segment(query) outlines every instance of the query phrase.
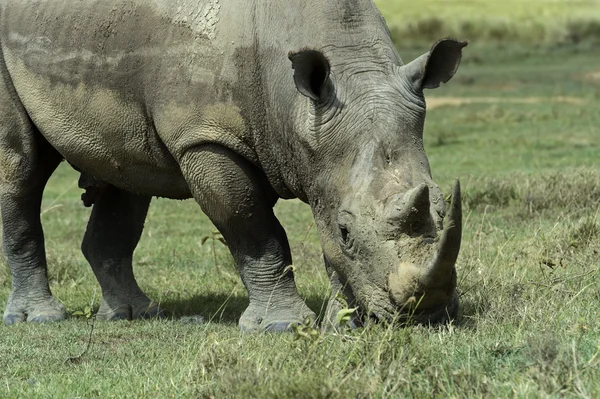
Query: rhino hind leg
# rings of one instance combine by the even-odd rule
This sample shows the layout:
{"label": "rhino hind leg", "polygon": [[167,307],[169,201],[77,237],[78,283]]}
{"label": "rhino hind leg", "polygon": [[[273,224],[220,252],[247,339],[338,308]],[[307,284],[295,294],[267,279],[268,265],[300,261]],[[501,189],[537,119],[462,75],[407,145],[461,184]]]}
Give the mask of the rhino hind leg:
{"label": "rhino hind leg", "polygon": [[263,173],[239,155],[221,146],[210,144],[186,151],[180,163],[184,175],[196,200],[224,237],[235,261],[249,296],[249,305],[239,320],[240,329],[247,332],[264,331],[288,331],[292,325],[302,323],[307,319],[315,320],[315,314],[306,305],[297,292],[292,267],[291,253],[285,231],[275,216],[272,209],[278,197],[267,181]]}
{"label": "rhino hind leg", "polygon": [[151,197],[134,195],[109,185],[97,188],[94,198],[92,211],[82,244],[82,252],[90,264],[102,290],[103,299],[97,315],[99,320],[111,320],[149,318],[164,315],[162,309],[145,295],[138,285],[133,274],[132,261],[133,253],[142,233],[144,223],[151,199]]}
{"label": "rhino hind leg", "polygon": [[51,147],[27,118],[14,107],[5,103],[0,103],[0,112],[3,112],[5,125],[0,126],[0,209],[2,217],[3,241],[4,254],[12,274],[12,290],[3,316],[4,324],[11,325],[22,321],[37,322],[61,321],[67,317],[64,306],[53,297],[49,288],[44,238],[40,217],[40,212],[43,190],[49,178],[62,159],[59,153]]}

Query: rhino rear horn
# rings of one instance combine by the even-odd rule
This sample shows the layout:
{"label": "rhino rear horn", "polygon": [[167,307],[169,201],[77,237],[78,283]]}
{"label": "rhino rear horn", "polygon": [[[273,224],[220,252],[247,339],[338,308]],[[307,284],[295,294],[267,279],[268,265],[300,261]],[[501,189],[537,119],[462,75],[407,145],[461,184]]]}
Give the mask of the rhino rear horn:
{"label": "rhino rear horn", "polygon": [[310,98],[315,101],[319,101],[324,99],[330,73],[330,64],[324,54],[319,51],[313,50],[303,50],[298,52],[290,53],[288,57],[292,63],[292,67],[294,70],[294,81],[299,92],[305,96]]}
{"label": "rhino rear horn", "polygon": [[414,88],[418,90],[427,89],[433,89],[439,87],[441,83],[446,83],[453,77],[459,67],[462,56],[462,50],[468,43],[463,41],[459,41],[452,39],[442,39],[433,45],[430,51],[402,67],[408,78],[412,83]]}

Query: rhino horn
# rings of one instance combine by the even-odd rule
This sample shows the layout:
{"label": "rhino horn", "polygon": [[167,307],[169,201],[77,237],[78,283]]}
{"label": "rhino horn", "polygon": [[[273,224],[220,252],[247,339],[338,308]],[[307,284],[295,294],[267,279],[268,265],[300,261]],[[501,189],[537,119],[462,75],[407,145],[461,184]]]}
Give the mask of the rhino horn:
{"label": "rhino horn", "polygon": [[429,215],[430,209],[429,188],[425,182],[416,187],[408,193],[408,200],[405,208],[403,213],[407,216],[411,214],[415,217],[416,216],[420,216]]}
{"label": "rhino horn", "polygon": [[434,229],[430,214],[430,207],[429,188],[426,183],[422,183],[405,194],[400,202],[400,206],[392,206],[388,212],[387,219],[389,224],[397,227],[398,234],[403,233],[411,235],[421,235]]}
{"label": "rhino horn", "polygon": [[441,282],[445,283],[452,274],[456,260],[458,256],[460,248],[462,235],[462,210],[460,184],[456,179],[454,186],[450,208],[448,213],[444,221],[444,227],[434,255],[424,271],[421,282],[427,286],[434,286]]}

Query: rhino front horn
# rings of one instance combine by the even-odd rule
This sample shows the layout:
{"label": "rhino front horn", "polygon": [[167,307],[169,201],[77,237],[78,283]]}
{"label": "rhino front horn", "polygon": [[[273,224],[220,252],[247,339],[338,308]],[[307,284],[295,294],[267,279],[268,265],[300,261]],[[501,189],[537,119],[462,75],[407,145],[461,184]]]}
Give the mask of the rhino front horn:
{"label": "rhino front horn", "polygon": [[435,286],[446,282],[453,274],[455,263],[459,253],[462,235],[462,210],[460,184],[457,178],[455,181],[450,208],[448,213],[444,221],[444,227],[433,258],[427,266],[421,281],[425,286]]}

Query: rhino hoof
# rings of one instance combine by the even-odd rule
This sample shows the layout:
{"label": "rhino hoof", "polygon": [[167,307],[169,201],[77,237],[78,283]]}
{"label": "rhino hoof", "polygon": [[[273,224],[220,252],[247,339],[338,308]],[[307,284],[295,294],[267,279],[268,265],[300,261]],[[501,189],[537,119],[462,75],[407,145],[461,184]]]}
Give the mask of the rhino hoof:
{"label": "rhino hoof", "polygon": [[292,327],[295,325],[297,325],[301,323],[293,322],[274,322],[269,324],[264,328],[265,333],[266,332],[284,332],[291,331]]}
{"label": "rhino hoof", "polygon": [[[63,305],[51,297],[48,300],[37,304],[33,306],[11,306],[10,299],[7,309],[4,314],[3,320],[6,325],[12,325],[23,322],[43,323],[61,321],[66,319],[67,315]],[[14,310],[16,308],[19,310]]]}
{"label": "rhino hoof", "polygon": [[33,317],[29,316],[28,315],[27,321],[29,322],[40,323],[44,323],[61,321],[66,319],[66,316],[63,314],[40,314]]}
{"label": "rhino hoof", "polygon": [[272,309],[272,306],[262,306],[250,305],[246,310],[240,319],[239,323],[240,329],[244,332],[287,332],[292,331],[293,326],[305,324],[307,320],[313,321],[316,320],[316,315],[302,301],[288,308]]}
{"label": "rhino hoof", "polygon": [[277,321],[271,322],[265,325],[254,323],[247,324],[240,321],[240,327],[241,331],[248,333],[261,332],[271,332],[275,333],[288,332],[292,331],[294,325],[299,325],[302,323],[295,321]]}
{"label": "rhino hoof", "polygon": [[56,313],[39,313],[32,315],[28,315],[28,316],[23,313],[16,313],[4,314],[3,320],[5,325],[12,325],[23,322],[44,323],[62,321],[66,319],[66,315],[62,312],[58,312]]}
{"label": "rhino hoof", "polygon": [[21,313],[11,313],[9,314],[5,314],[3,318],[4,324],[8,326],[27,321],[26,320],[26,315]]}
{"label": "rhino hoof", "polygon": [[157,304],[151,302],[143,306],[136,306],[127,304],[112,308],[107,305],[104,301],[96,315],[97,320],[110,321],[144,319],[149,319],[162,318],[166,317],[166,311],[158,306]]}
{"label": "rhino hoof", "polygon": [[96,317],[97,320],[109,321],[128,320],[132,320],[131,313],[131,309],[128,307],[124,308],[114,309],[108,310],[103,310],[101,309],[97,312]]}

